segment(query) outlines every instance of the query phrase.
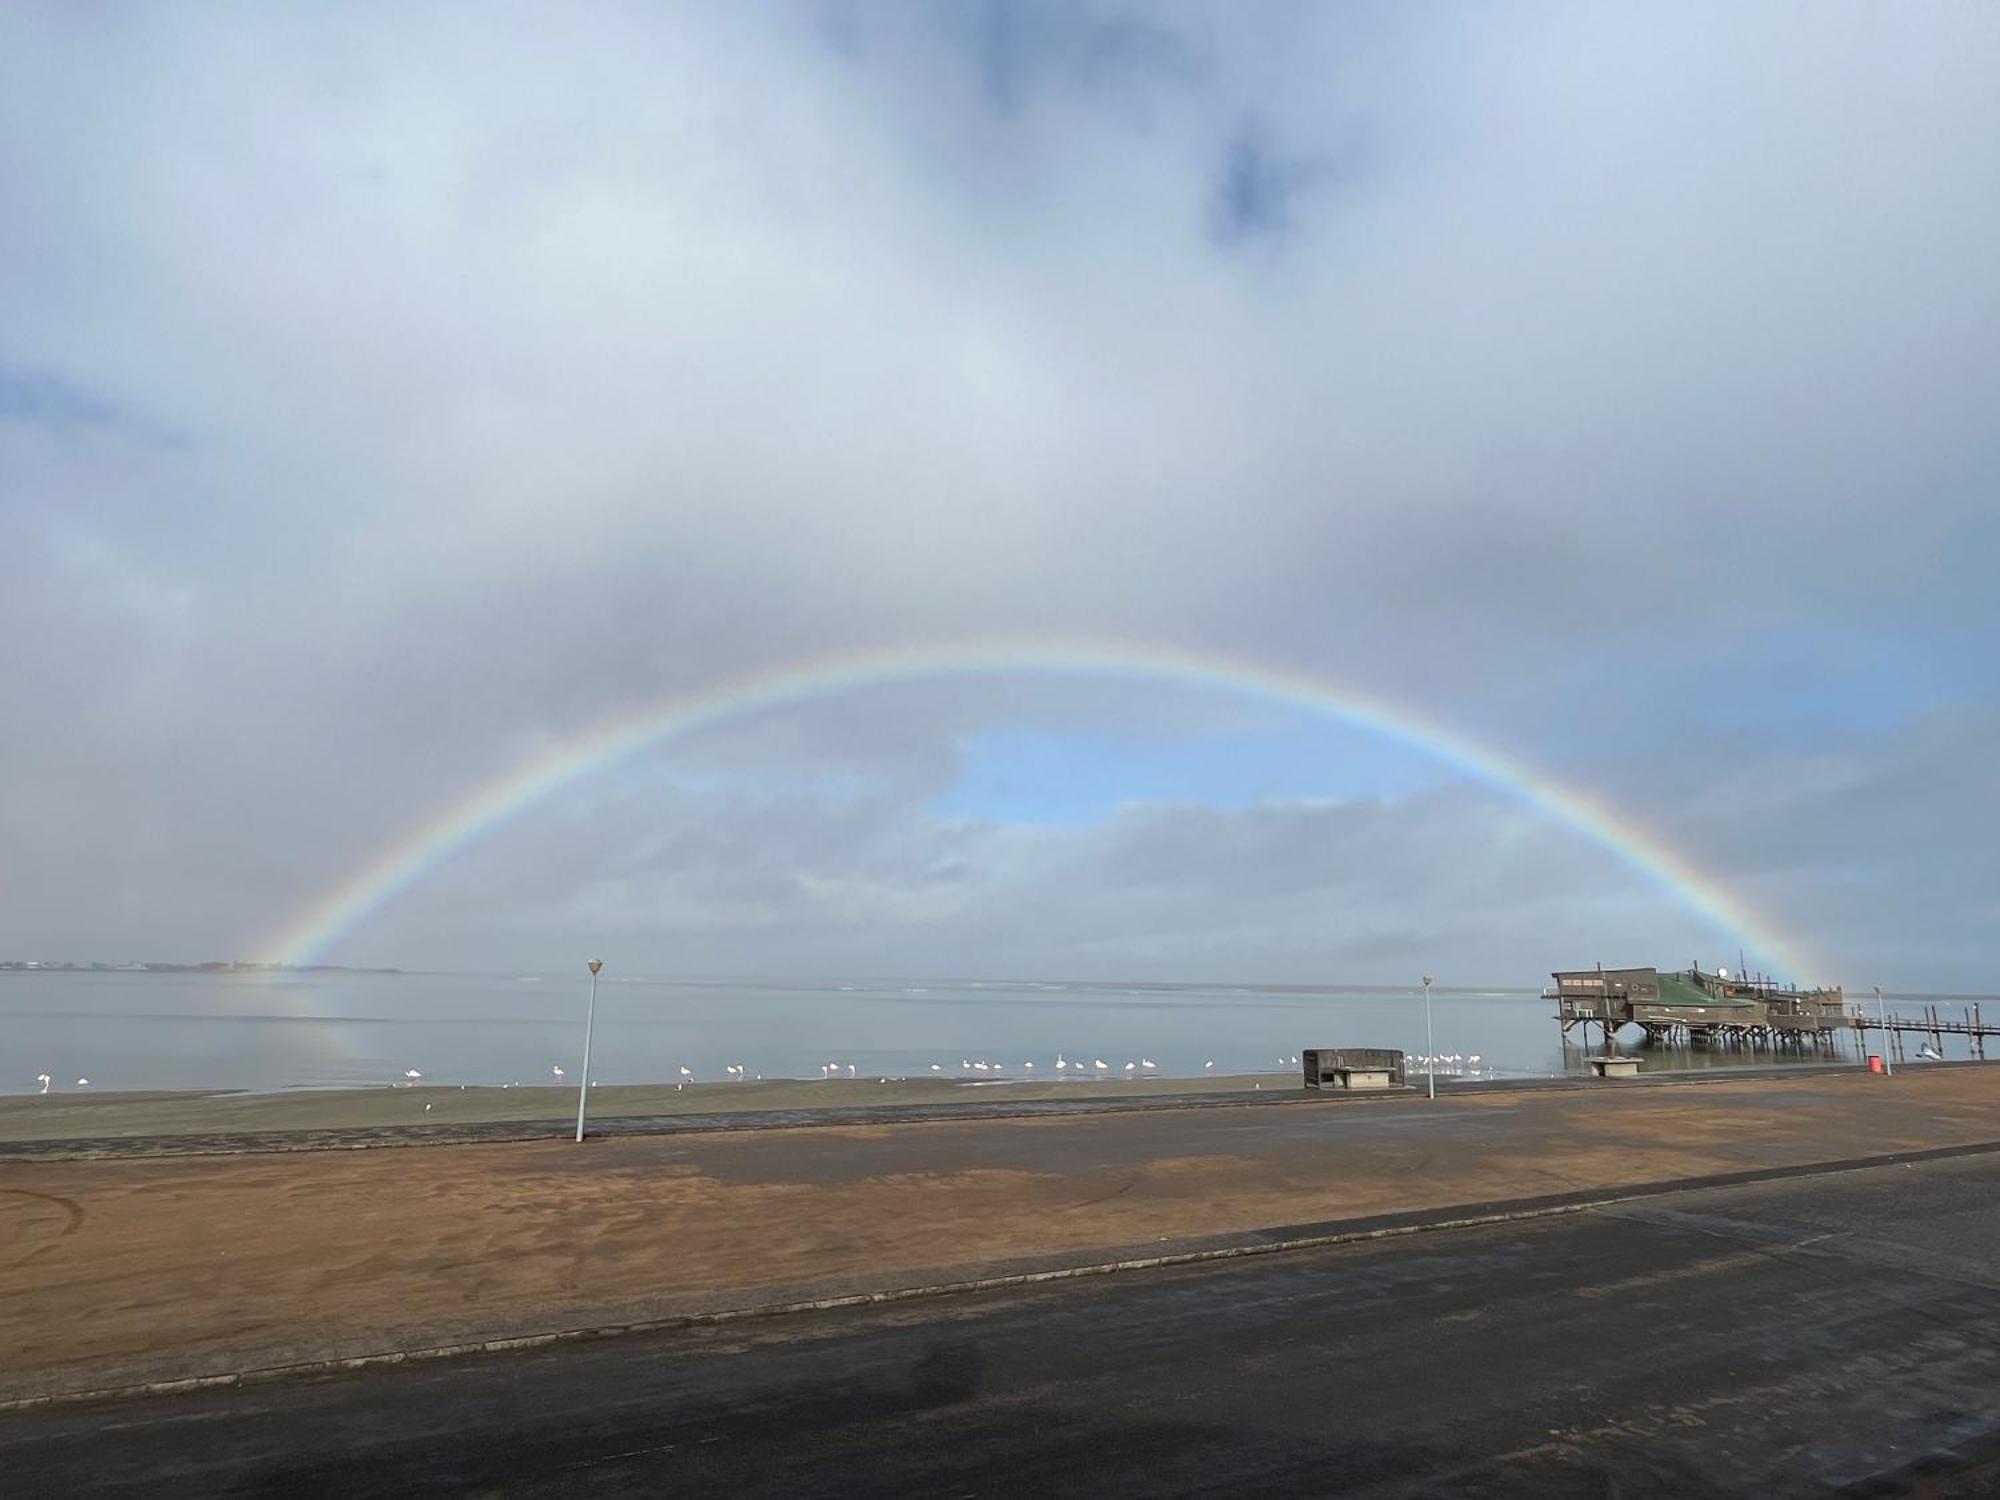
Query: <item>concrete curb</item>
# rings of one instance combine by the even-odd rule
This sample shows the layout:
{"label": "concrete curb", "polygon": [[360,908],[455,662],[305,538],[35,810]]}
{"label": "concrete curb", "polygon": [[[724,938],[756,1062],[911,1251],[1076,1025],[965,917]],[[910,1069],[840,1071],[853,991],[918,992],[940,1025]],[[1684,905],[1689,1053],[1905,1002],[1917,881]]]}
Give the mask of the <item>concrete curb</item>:
{"label": "concrete curb", "polygon": [[[1423,1099],[1419,1084],[1380,1092],[1351,1094],[1286,1087],[1263,1092],[1149,1095],[1128,1099],[985,1101],[933,1105],[825,1106],[787,1111],[608,1117],[592,1122],[590,1138],[605,1139],[796,1129],[1083,1117],[1168,1110],[1366,1104]],[[451,1124],[307,1127],[281,1131],[0,1141],[0,1161],[33,1162],[154,1159],[442,1146],[519,1144],[567,1138],[573,1122],[553,1117],[542,1120]],[[1798,1064],[1662,1072],[1614,1081],[1572,1077],[1440,1083],[1439,1101],[1550,1092],[1623,1093],[1634,1089],[1813,1078],[1866,1072],[1865,1065],[1850,1063]],[[1931,1063],[1925,1071],[1953,1065]]]}
{"label": "concrete curb", "polygon": [[84,1390],[0,1399],[0,1413],[180,1394],[349,1371],[614,1338],[1002,1290],[1129,1272],[1195,1265],[1568,1215],[1599,1207],[1705,1189],[1749,1185],[2000,1153],[2000,1140],[1813,1163],[1778,1166],[1393,1215],[1244,1231],[1222,1243],[1156,1254],[916,1286],[785,1301],[648,1319],[318,1360]]}

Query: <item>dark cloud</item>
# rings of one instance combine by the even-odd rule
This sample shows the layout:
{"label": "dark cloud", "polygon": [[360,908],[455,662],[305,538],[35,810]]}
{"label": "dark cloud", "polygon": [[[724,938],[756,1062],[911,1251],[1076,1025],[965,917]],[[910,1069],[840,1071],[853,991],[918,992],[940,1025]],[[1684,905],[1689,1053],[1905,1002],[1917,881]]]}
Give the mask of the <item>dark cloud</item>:
{"label": "dark cloud", "polygon": [[1253,120],[1242,123],[1225,144],[1212,196],[1214,232],[1219,242],[1228,247],[1258,240],[1280,240],[1299,228],[1307,197],[1328,172],[1325,162],[1286,154],[1271,140],[1265,127]]}
{"label": "dark cloud", "polygon": [[1188,38],[1174,27],[1149,19],[1141,7],[1119,7],[1108,11],[1041,0],[985,0],[980,5],[939,7],[948,25],[963,28],[976,57],[985,96],[992,109],[1007,116],[1022,110],[1035,90],[1046,85],[1117,92],[1164,83],[1184,83],[1199,75],[1203,66]]}
{"label": "dark cloud", "polygon": [[120,412],[109,398],[74,385],[46,371],[12,369],[0,362],[0,422],[15,422],[60,430],[84,426],[106,425],[119,420]]}

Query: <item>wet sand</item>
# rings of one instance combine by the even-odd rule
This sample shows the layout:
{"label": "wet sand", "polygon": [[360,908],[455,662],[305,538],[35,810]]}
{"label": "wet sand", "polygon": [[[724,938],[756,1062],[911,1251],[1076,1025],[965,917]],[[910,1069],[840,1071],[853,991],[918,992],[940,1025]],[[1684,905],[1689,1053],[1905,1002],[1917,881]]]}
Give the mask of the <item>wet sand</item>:
{"label": "wet sand", "polygon": [[1361,1109],[1336,1102],[910,1124],[436,1147],[432,1149],[9,1163],[0,1168],[0,1396],[29,1395],[636,1320],[1109,1259],[1280,1226],[2000,1140],[2000,1072],[1970,1067],[1876,1077],[1848,1072],[1711,1084],[1382,1100]]}
{"label": "wet sand", "polygon": [[[95,1139],[499,1122],[573,1121],[578,1097],[575,1085],[504,1087],[416,1086],[258,1093],[177,1091],[0,1096],[0,1141]],[[948,1079],[758,1080],[593,1087],[589,1112],[595,1118],[974,1102],[1113,1099],[1127,1097],[1300,1088],[1297,1072],[1250,1075],[986,1083]]]}

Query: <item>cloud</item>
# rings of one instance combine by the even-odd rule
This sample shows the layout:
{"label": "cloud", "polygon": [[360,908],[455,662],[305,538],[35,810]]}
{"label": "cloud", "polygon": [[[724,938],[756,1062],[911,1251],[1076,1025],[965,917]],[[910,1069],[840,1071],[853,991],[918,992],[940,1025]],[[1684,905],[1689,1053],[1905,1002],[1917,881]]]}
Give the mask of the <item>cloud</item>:
{"label": "cloud", "polygon": [[[438,806],[633,706],[831,649],[1028,632],[1179,641],[1352,682],[1592,787],[1706,852],[1841,966],[1882,967],[1916,931],[1936,983],[1973,984],[1992,956],[1978,899],[1940,890],[1920,858],[1976,787],[2000,644],[1991,604],[2000,296],[1989,270],[2000,141],[1985,12],[1812,7],[1709,18],[1677,7],[1494,14],[1186,5],[579,9],[563,19],[321,9],[102,16],[24,5],[0,15],[0,200],[8,204],[0,388],[0,771],[0,950],[208,957],[250,943]],[[730,933],[765,934],[750,964],[831,962],[883,946],[970,971],[988,960],[1282,967],[1529,965],[1528,946],[1679,949],[1702,937],[1642,887],[1511,867],[1513,821],[1453,850],[1403,826],[1417,873],[1349,932],[1319,924],[1332,875],[1282,839],[1396,866],[1368,829],[1452,792],[1414,775],[1293,777],[1269,800],[1159,790],[1069,830],[942,817],[970,745],[1013,735],[1194,745],[1217,708],[1179,696],[961,684],[762,718],[669,757],[662,828],[693,818],[672,796],[720,798],[691,850],[704,893],[658,886],[641,802],[570,861],[559,808],[473,849],[429,898],[450,944],[390,913],[354,952],[464,962],[547,912],[723,963]],[[444,923],[451,879],[535,892],[481,925],[475,902]],[[1221,886],[1172,851],[1200,839],[1252,851]],[[1946,861],[1967,891],[1985,876],[1972,852]],[[1017,942],[1036,914],[1069,944]]]}

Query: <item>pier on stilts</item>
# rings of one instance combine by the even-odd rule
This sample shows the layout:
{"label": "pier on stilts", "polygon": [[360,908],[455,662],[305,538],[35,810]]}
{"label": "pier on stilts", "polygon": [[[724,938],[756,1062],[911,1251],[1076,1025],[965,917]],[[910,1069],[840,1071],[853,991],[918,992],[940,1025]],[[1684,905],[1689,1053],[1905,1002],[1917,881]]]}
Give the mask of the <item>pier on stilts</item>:
{"label": "pier on stilts", "polygon": [[1854,1028],[1858,1019],[1848,1013],[1844,993],[1837,987],[1803,988],[1779,984],[1767,977],[1704,971],[1698,963],[1685,971],[1663,973],[1652,967],[1554,972],[1555,986],[1544,995],[1558,1003],[1557,1018],[1565,1044],[1579,1027],[1587,1051],[1593,1025],[1599,1030],[1604,1052],[1610,1052],[1617,1032],[1628,1024],[1640,1027],[1649,1045],[1796,1055],[1838,1055],[1838,1033]]}
{"label": "pier on stilts", "polygon": [[2000,1020],[1987,1024],[1979,1002],[1965,1004],[1953,1019],[1940,1004],[1927,1002],[1918,1015],[1878,1010],[1879,1002],[1850,1004],[1839,987],[1804,988],[1779,984],[1764,976],[1704,971],[1698,964],[1685,971],[1663,973],[1651,967],[1554,972],[1555,985],[1544,996],[1557,1002],[1557,1019],[1565,1045],[1579,1028],[1586,1051],[1595,1026],[1607,1054],[1622,1027],[1637,1025],[1649,1045],[1796,1055],[1838,1055],[1841,1032],[1858,1032],[1864,1054],[1873,1041],[1892,1062],[1907,1058],[1909,1038],[1920,1038],[1919,1055],[1942,1057],[1947,1037],[1964,1037],[1969,1057],[1984,1061],[1989,1038],[2000,1039]]}

